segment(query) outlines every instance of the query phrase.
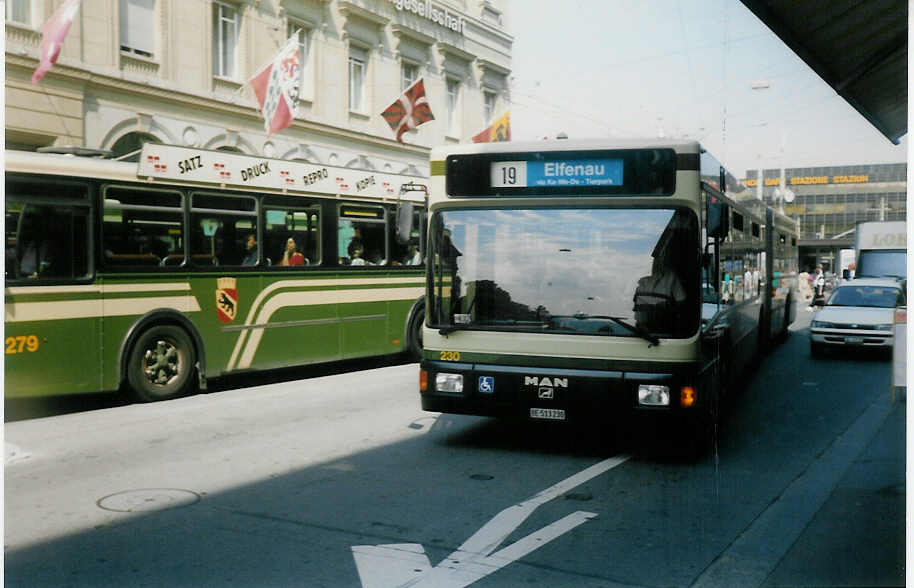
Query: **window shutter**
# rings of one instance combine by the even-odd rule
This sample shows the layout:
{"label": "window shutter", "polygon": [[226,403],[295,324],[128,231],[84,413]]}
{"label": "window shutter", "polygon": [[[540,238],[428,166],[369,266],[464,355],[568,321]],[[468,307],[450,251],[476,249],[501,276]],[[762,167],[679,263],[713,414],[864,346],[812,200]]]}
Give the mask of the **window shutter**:
{"label": "window shutter", "polygon": [[120,0],[120,15],[121,47],[131,49],[140,54],[152,56],[155,50],[154,32],[155,28],[155,0]]}

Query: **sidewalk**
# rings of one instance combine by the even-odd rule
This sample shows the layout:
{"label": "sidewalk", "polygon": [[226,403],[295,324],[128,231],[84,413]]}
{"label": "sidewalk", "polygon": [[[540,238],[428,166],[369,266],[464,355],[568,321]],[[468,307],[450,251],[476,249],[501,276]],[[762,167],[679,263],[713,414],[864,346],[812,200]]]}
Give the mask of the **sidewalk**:
{"label": "sidewalk", "polygon": [[905,431],[906,399],[902,394],[892,406],[884,422],[870,442],[854,460],[836,487],[806,528],[762,585],[767,588],[791,586],[815,587],[834,586],[905,586],[905,480],[906,454]]}

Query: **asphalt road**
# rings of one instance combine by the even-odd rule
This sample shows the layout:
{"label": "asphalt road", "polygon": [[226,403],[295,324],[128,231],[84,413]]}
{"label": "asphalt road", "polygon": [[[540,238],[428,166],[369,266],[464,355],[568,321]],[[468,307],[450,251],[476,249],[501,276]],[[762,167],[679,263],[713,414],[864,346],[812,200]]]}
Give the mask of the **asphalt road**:
{"label": "asphalt road", "polygon": [[[904,516],[904,407],[889,402],[890,363],[882,358],[850,355],[811,360],[804,329],[810,318],[803,312],[789,341],[775,349],[747,378],[746,388],[733,400],[715,448],[694,464],[636,440],[608,448],[598,434],[542,424],[509,424],[489,419],[424,413],[419,409],[415,363],[225,390],[154,405],[119,405],[6,423],[5,578],[7,586],[462,586],[740,586],[835,585],[834,554],[890,553],[877,562],[883,571],[847,567],[847,584],[903,584],[903,529],[871,519]],[[899,474],[902,488],[879,503],[843,491]],[[867,528],[869,535],[827,534],[843,524]]]}

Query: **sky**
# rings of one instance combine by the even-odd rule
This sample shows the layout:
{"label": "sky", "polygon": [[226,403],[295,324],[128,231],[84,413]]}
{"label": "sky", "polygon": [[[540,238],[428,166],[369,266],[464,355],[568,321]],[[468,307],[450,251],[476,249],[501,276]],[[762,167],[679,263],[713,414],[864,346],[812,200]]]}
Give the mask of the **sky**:
{"label": "sky", "polygon": [[[683,137],[698,140],[736,176],[743,179],[747,169],[907,162],[907,136],[894,146],[790,50],[738,0],[509,0],[506,26],[514,38],[510,95],[512,140],[534,140],[565,133],[571,138],[630,138]],[[753,82],[766,81],[768,88],[752,89]]]}

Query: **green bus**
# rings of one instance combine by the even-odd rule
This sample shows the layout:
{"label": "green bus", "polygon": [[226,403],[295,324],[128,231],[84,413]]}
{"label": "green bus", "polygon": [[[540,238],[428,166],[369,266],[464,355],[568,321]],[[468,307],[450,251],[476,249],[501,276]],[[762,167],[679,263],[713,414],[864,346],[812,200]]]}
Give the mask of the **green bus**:
{"label": "green bus", "polygon": [[715,426],[720,398],[744,377],[748,364],[771,344],[786,337],[796,312],[797,224],[759,201],[695,141],[566,141],[449,146],[432,150],[428,239],[427,317],[420,373],[421,406],[428,411],[576,423],[595,420],[621,430],[634,425],[672,432],[677,443],[700,449],[709,440]]}
{"label": "green bus", "polygon": [[424,227],[428,194],[418,177],[166,145],[145,144],[138,164],[70,155],[6,151],[5,394],[9,398],[125,390],[141,401],[169,399],[206,388],[206,379],[232,373],[407,352],[417,357],[421,348],[421,319],[424,315]]}

